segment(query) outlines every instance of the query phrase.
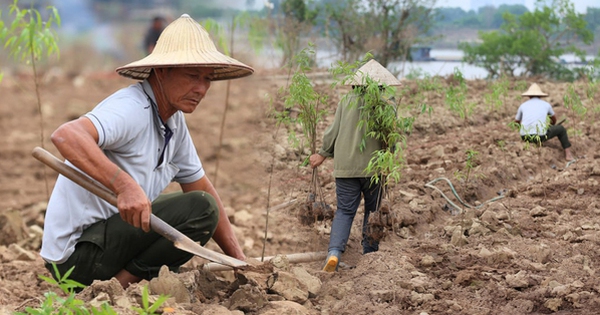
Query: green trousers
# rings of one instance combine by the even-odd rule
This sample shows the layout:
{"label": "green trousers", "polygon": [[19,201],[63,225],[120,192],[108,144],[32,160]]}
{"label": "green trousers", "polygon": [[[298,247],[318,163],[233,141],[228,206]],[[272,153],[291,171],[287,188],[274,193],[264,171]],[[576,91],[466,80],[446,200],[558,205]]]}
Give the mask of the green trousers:
{"label": "green trousers", "polygon": [[561,125],[550,125],[545,135],[537,136],[539,135],[521,135],[522,140],[531,143],[535,143],[539,145],[543,142],[555,137],[558,137],[559,140],[563,149],[567,149],[571,146],[566,129]]}
{"label": "green trousers", "polygon": [[[179,267],[191,259],[194,255],[174,247],[172,242],[153,231],[146,232],[129,224],[121,219],[120,215],[116,214],[108,219],[93,224],[84,231],[76,246],[75,252],[69,257],[67,261],[57,266],[61,276],[73,266],[74,270],[68,278],[89,286],[94,280],[109,280],[123,268],[134,275],[148,280],[157,276],[160,269],[164,264],[172,271],[177,272]],[[200,244],[205,245],[211,238],[216,228],[219,218],[219,210],[215,200],[210,194],[200,191],[184,193],[180,192],[162,195],[152,203],[152,213]],[[51,264],[46,264],[46,268],[56,277]]]}

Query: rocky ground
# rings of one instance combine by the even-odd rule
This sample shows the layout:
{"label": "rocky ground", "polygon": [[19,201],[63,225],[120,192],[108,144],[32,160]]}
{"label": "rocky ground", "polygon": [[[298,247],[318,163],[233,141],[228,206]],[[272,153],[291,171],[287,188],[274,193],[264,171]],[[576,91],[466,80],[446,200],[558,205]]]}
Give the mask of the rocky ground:
{"label": "rocky ground", "polygon": [[[277,91],[286,85],[285,75],[258,69],[254,76],[231,82],[221,151],[218,146],[227,88],[226,82],[215,82],[198,111],[186,117],[198,151],[233,220],[240,241],[248,257],[277,256],[272,262],[239,272],[204,270],[206,261],[195,257],[180,274],[163,273],[159,278],[122,290],[115,281],[96,282],[76,296],[90,306],[108,303],[120,314],[137,314],[132,308],[140,307],[144,287],[148,286],[152,302],[161,294],[171,295],[158,311],[169,314],[593,314],[600,305],[600,283],[595,276],[599,269],[600,218],[599,186],[598,103],[586,98],[584,81],[575,84],[588,113],[579,117],[564,105],[563,96],[567,94],[568,83],[538,81],[560,118],[565,116],[577,161],[568,165],[556,138],[537,148],[525,146],[507,124],[512,121],[524,90],[531,82],[512,81],[507,95],[495,109],[486,99],[491,82],[468,81],[467,103],[475,104],[475,111],[463,119],[447,108],[442,87],[455,83],[452,78],[439,78],[439,86],[423,93],[416,81],[405,81],[404,103],[417,102],[416,95],[433,109],[431,113],[418,115],[413,132],[407,137],[406,162],[401,181],[390,187],[391,224],[378,252],[361,256],[359,228],[363,216],[360,208],[343,260],[346,266],[335,273],[321,273],[322,257],[313,262],[289,263],[286,254],[321,253],[327,249],[330,219],[306,225],[297,219],[306,199],[312,171],[300,165],[309,152],[290,146],[286,129],[276,125],[269,111],[282,105]],[[42,77],[41,106],[37,104],[31,76],[8,74],[0,84],[0,246],[0,315],[41,306],[46,291],[62,294],[59,288],[39,279],[39,275],[49,276],[38,253],[44,224],[43,213],[57,174],[30,156],[33,148],[41,145],[58,156],[48,139],[52,130],[65,121],[78,117],[115,90],[133,82],[110,73],[66,74],[52,70]],[[332,163],[329,159],[318,171],[325,201],[335,207],[335,183],[332,177]],[[327,107],[330,114],[319,126],[320,134],[331,120],[342,89],[332,91],[324,80],[315,80],[318,90],[331,95]],[[472,167],[466,167],[467,151],[476,152]],[[211,242],[207,247],[218,250]]]}

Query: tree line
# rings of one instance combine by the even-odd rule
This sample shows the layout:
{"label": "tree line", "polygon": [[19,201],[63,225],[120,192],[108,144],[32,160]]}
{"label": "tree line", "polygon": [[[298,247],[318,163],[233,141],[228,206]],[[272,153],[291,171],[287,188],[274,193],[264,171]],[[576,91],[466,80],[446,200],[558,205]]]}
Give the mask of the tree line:
{"label": "tree line", "polygon": [[[526,13],[532,13],[528,8],[523,5],[500,5],[499,7],[491,6],[480,7],[477,11],[474,10],[466,11],[461,8],[457,8],[443,7],[434,9],[439,19],[435,21],[435,29],[460,28],[471,28],[487,30],[499,29],[505,21],[503,17],[504,13],[509,13],[518,17]],[[598,8],[588,7],[582,17],[587,23],[586,28],[593,32],[600,32],[600,2]]]}
{"label": "tree line", "polygon": [[[478,42],[461,42],[458,47],[466,54],[463,61],[485,68],[492,77],[525,75],[530,76],[541,75],[554,78],[570,80],[598,75],[599,59],[587,60],[581,45],[591,45],[594,41],[594,34],[600,30],[600,8],[588,8],[586,13],[579,13],[574,10],[573,0],[537,0],[534,12],[520,5],[503,5],[497,8],[490,6],[467,12],[459,8],[438,8],[436,0],[268,0],[261,11],[220,8],[216,0],[199,1],[185,0],[175,0],[167,2],[155,0],[91,0],[96,9],[108,5],[112,9],[98,12],[118,12],[122,18],[128,10],[140,6],[168,5],[180,12],[187,12],[199,20],[213,19],[227,23],[233,19],[238,25],[237,30],[248,33],[245,37],[253,47],[270,46],[282,51],[281,65],[289,64],[295,55],[311,42],[319,41],[329,43],[335,50],[340,61],[350,62],[360,59],[365,53],[369,53],[384,66],[396,61],[410,61],[410,49],[416,45],[430,44],[440,37],[435,32],[440,29],[471,27],[480,29]],[[571,67],[561,62],[560,57],[565,54],[574,54],[581,62],[582,66]],[[246,6],[252,6],[254,0],[246,0]],[[120,5],[124,6],[121,11],[114,8]]]}
{"label": "tree line", "polygon": [[[303,0],[280,0],[280,18],[286,26],[289,21],[306,27],[280,28],[283,42],[293,41],[297,43],[301,38],[310,36],[311,32],[319,32],[334,43],[343,61],[355,60],[368,51],[381,63],[387,66],[390,62],[409,59],[411,48],[416,45],[430,43],[436,39],[434,29],[445,20],[458,27],[470,20],[488,23],[490,28],[480,30],[478,42],[463,42],[458,45],[465,55],[463,61],[486,69],[491,77],[514,76],[543,76],[563,80],[575,80],[581,78],[598,78],[600,71],[600,51],[594,60],[589,60],[581,46],[594,44],[594,33],[600,20],[595,18],[600,9],[588,9],[588,14],[577,13],[571,0],[536,0],[536,9],[531,12],[522,6],[502,6],[496,10],[492,7],[481,8],[477,16],[472,16],[473,12],[461,16],[457,10],[449,10],[448,18],[438,18],[447,11],[435,7],[437,0],[324,0],[312,7]],[[576,66],[568,65],[560,58],[566,54],[574,54],[581,63]],[[294,50],[284,51],[284,62],[293,56]]]}

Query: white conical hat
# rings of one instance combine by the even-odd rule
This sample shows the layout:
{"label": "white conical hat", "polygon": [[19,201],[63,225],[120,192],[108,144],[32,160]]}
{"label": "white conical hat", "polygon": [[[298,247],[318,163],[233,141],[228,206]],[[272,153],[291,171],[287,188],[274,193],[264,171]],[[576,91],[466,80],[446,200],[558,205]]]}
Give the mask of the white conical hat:
{"label": "white conical hat", "polygon": [[541,97],[548,96],[548,94],[543,92],[539,86],[535,83],[533,83],[526,92],[523,93],[522,96],[537,96]]}
{"label": "white conical hat", "polygon": [[174,21],[165,28],[161,34],[152,53],[142,59],[116,69],[117,73],[128,78],[143,80],[149,76],[152,68],[179,67],[212,67],[216,69],[210,80],[224,80],[244,77],[252,74],[254,69],[230,57],[223,54],[217,50],[207,31],[187,14],[183,15]]}
{"label": "white conical hat", "polygon": [[365,85],[365,77],[369,77],[374,81],[391,86],[398,86],[402,83],[391,73],[384,67],[380,63],[373,59],[372,59],[357,70],[353,78],[344,85]]}

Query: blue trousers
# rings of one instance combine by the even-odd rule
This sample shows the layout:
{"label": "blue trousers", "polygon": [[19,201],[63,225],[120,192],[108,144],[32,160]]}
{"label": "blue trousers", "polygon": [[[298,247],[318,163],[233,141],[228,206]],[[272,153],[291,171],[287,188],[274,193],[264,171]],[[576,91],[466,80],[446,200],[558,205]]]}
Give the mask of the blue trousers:
{"label": "blue trousers", "polygon": [[362,227],[362,238],[363,254],[379,250],[379,244],[367,235],[367,227],[369,216],[372,212],[376,211],[381,199],[380,184],[371,184],[371,178],[336,178],[337,209],[334,216],[331,229],[329,245],[329,251],[334,250],[344,252],[350,233],[353,221],[362,198],[364,198],[364,215]]}

